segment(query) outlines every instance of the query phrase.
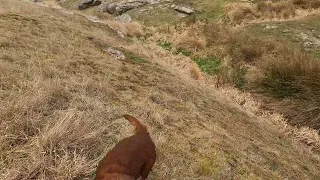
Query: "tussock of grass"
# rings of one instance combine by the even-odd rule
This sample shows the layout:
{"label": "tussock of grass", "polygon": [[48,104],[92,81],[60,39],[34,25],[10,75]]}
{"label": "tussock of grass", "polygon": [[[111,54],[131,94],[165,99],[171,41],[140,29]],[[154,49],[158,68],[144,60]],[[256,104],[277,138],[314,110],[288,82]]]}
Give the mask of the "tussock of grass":
{"label": "tussock of grass", "polygon": [[236,24],[238,24],[244,21],[245,20],[253,20],[259,17],[259,16],[255,11],[254,7],[250,4],[234,3],[236,4],[229,4],[227,7],[227,14],[229,19],[231,23]]}
{"label": "tussock of grass", "polygon": [[130,37],[138,37],[143,36],[145,35],[144,28],[140,23],[135,21],[127,23],[122,23],[114,21],[107,21],[107,24],[114,29],[116,29],[120,31],[123,34]]}
{"label": "tussock of grass", "polygon": [[276,57],[271,58],[265,67],[264,66],[265,76],[261,81],[263,87],[274,96],[281,99],[286,99],[286,100],[275,104],[286,116],[294,124],[308,126],[316,129],[320,129],[320,120],[319,118],[320,112],[318,108],[320,104],[318,103],[320,99],[319,88],[320,88],[318,78],[320,74],[319,72],[320,66],[319,62],[311,57],[305,52],[299,49],[293,49],[290,47],[285,47],[283,50],[279,51]]}
{"label": "tussock of grass", "polygon": [[201,71],[199,67],[195,64],[191,64],[190,67],[190,72],[193,79],[198,80],[202,79]]}
{"label": "tussock of grass", "polygon": [[197,36],[193,30],[190,30],[190,31],[183,34],[177,39],[176,45],[177,49],[184,49],[193,51],[197,51],[204,48],[206,46],[206,42],[198,36]]}
{"label": "tussock of grass", "polygon": [[281,0],[276,2],[272,1],[260,1],[257,3],[252,4],[246,3],[232,3],[228,5],[226,9],[227,11],[227,15],[229,19],[232,24],[240,24],[248,22],[259,19],[259,20],[272,19],[286,19],[296,16],[296,9],[316,9],[320,7],[320,0]]}

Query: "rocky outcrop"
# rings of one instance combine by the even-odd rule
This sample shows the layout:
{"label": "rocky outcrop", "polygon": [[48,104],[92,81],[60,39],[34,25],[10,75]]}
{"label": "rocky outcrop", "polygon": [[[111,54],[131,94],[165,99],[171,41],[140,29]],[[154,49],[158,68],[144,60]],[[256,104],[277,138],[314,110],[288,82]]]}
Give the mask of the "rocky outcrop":
{"label": "rocky outcrop", "polygon": [[101,12],[107,12],[113,14],[120,15],[132,9],[140,7],[145,5],[149,3],[148,2],[147,0],[125,0],[127,1],[113,2],[104,2],[101,4],[100,4],[99,8]]}
{"label": "rocky outcrop", "polygon": [[79,11],[80,10],[83,10],[90,7],[95,6],[97,6],[101,4],[101,1],[99,0],[81,0],[81,1],[78,6]]}

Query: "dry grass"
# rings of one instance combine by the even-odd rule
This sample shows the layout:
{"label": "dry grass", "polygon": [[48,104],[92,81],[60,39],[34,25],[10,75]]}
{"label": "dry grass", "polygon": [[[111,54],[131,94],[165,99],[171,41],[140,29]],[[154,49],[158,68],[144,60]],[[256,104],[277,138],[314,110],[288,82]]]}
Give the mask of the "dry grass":
{"label": "dry grass", "polygon": [[197,51],[204,48],[206,45],[206,44],[205,40],[202,39],[192,27],[190,30],[183,33],[179,36],[175,42],[177,48],[180,49],[185,49],[193,51]]}
{"label": "dry grass", "polygon": [[190,65],[190,73],[193,79],[197,80],[201,80],[202,78],[201,71],[199,67],[195,64],[194,63]]}
{"label": "dry grass", "polygon": [[271,19],[276,18],[280,19],[281,18],[286,18],[284,19],[291,17],[295,15],[295,12],[296,8],[291,2],[287,1],[281,1],[274,3],[270,1],[261,1],[263,2],[259,2],[256,6],[256,10],[262,15],[260,16]]}
{"label": "dry grass", "polygon": [[253,20],[258,18],[259,16],[256,12],[254,6],[250,4],[236,3],[232,3],[227,6],[227,16],[228,16],[231,23],[236,24],[242,23],[245,20]]}
{"label": "dry grass", "polygon": [[[116,142],[132,133],[133,128],[126,121],[119,117],[126,112],[136,116],[148,126],[157,147],[158,159],[149,179],[217,179],[280,178],[291,177],[307,179],[316,179],[319,175],[319,160],[316,154],[305,149],[303,145],[293,143],[291,138],[281,136],[280,132],[264,121],[260,121],[228,103],[218,99],[211,89],[201,85],[199,81],[191,81],[189,69],[186,76],[180,76],[179,72],[171,69],[173,65],[187,69],[181,65],[188,59],[181,56],[174,57],[151,48],[150,63],[129,62],[124,63],[109,56],[101,49],[111,46],[139,49],[121,38],[117,38],[116,33],[103,24],[90,22],[82,16],[66,14],[56,10],[40,7],[17,0],[5,0],[0,8],[0,79],[0,179],[92,179],[97,163]],[[164,61],[172,62],[171,60],[181,60],[175,64],[165,65]]]}
{"label": "dry grass", "polygon": [[[220,56],[225,57],[228,72],[222,74],[237,87],[244,88],[250,91],[259,92],[272,98],[267,101],[270,103],[268,107],[276,109],[278,113],[283,113],[291,124],[301,126],[308,126],[312,128],[319,129],[320,125],[318,104],[320,95],[319,93],[319,84],[318,80],[320,67],[319,63],[302,49],[290,44],[271,38],[258,37],[251,33],[249,34],[245,32],[241,31],[236,32],[227,28],[212,28],[216,26],[208,24],[204,29],[209,43],[212,50],[217,52],[217,47],[225,50],[218,52]],[[227,37],[222,39],[218,36]]]}
{"label": "dry grass", "polygon": [[[292,46],[290,45],[285,48],[281,41],[271,38],[267,38],[267,40],[263,40],[254,36],[241,33],[217,24],[207,24],[203,27],[200,25],[199,29],[203,29],[207,40],[208,45],[211,49],[207,51],[217,53],[221,60],[225,55],[226,57],[224,61],[228,64],[247,63],[252,64],[248,72],[248,81],[256,83],[257,77],[262,77],[264,76],[261,64],[264,60],[261,62],[262,58],[270,57],[270,53],[281,54],[289,60],[282,63],[283,65],[288,67],[284,68],[276,68],[283,73],[297,72],[310,72],[311,74],[316,71],[318,65],[313,59],[308,56],[300,49],[296,49],[294,54],[290,55]],[[225,75],[223,74],[214,77],[204,76],[204,81],[207,85],[218,89],[219,92],[222,92],[223,96],[240,105],[246,109],[258,115],[271,121],[287,135],[300,142],[306,143],[311,148],[319,152],[320,145],[319,136],[317,131],[307,127],[308,125],[314,127],[312,123],[309,120],[303,121],[307,116],[308,119],[313,117],[300,112],[312,112],[301,110],[307,107],[301,104],[298,106],[286,104],[279,105],[277,110],[285,108],[289,110],[295,106],[296,108],[292,114],[298,113],[300,122],[298,123],[292,123],[293,118],[289,118],[291,122],[283,116],[273,112],[266,111],[264,103],[259,102],[249,93],[242,92],[225,84]],[[173,62],[181,61],[178,59],[170,60],[175,57],[170,58],[166,58],[167,62],[180,69],[184,70],[185,73],[190,73],[180,64],[174,64]],[[300,127],[290,126],[289,124],[300,124],[303,122],[305,126]],[[275,58],[271,58],[273,62],[278,65],[279,59]],[[165,54],[158,54],[157,56],[164,57],[171,56],[167,53]],[[269,60],[265,67],[272,67],[271,63]],[[156,47],[152,47],[152,52],[156,51]],[[170,39],[170,35],[162,38]],[[172,34],[174,40],[177,34]],[[290,69],[290,70],[281,71],[286,68]],[[312,107],[317,107],[310,104],[309,108]],[[319,115],[314,114],[313,119]],[[189,63],[189,60],[185,60],[185,63]],[[297,58],[295,60],[291,59],[293,57]],[[317,99],[315,95],[311,97]],[[306,115],[305,118],[301,116]],[[313,122],[314,120],[309,119]]]}
{"label": "dry grass", "polygon": [[127,23],[122,23],[114,21],[107,21],[106,23],[112,28],[118,30],[123,34],[126,36],[133,37],[138,37],[143,36],[145,35],[144,28],[140,23],[135,21]]}
{"label": "dry grass", "polygon": [[264,67],[265,77],[261,80],[262,85],[266,91],[270,93],[274,96],[285,100],[271,105],[274,106],[289,119],[292,124],[299,125],[308,126],[316,129],[320,129],[320,113],[319,106],[320,98],[319,89],[320,91],[319,73],[320,65],[318,61],[314,59],[301,49],[294,49],[290,47],[285,47],[277,52],[276,57],[271,57]]}
{"label": "dry grass", "polygon": [[[198,30],[203,30],[203,34],[198,31],[192,34],[199,34],[205,36],[208,47],[200,53],[215,53],[216,56],[223,60],[223,66],[226,68],[222,68],[219,75],[219,81],[215,82],[216,86],[220,86],[226,82],[228,82],[237,87],[262,94],[267,97],[267,109],[274,109],[278,112],[283,114],[291,125],[306,126],[317,129],[320,127],[318,103],[319,82],[317,82],[318,73],[320,68],[317,62],[305,52],[301,49],[296,48],[291,44],[287,44],[274,38],[261,38],[251,33],[249,34],[240,30],[230,29],[213,23],[204,25],[198,24]],[[171,41],[175,41],[175,37],[184,37],[191,32],[195,32],[193,26],[183,32],[176,31],[175,34],[165,37]]]}
{"label": "dry grass", "polygon": [[318,0],[291,0],[291,1],[294,5],[304,9],[313,9],[320,8],[320,1]]}
{"label": "dry grass", "polygon": [[275,19],[287,19],[296,16],[296,9],[304,9],[308,10],[320,8],[320,0],[281,0],[276,2],[270,1],[260,1],[254,4],[244,3],[232,3],[226,6],[227,14],[229,19],[232,24],[241,24],[249,22],[258,20]]}
{"label": "dry grass", "polygon": [[126,25],[126,30],[127,28],[126,34],[132,37],[135,37],[133,36],[137,37],[142,36],[146,33],[144,33],[144,29],[142,25],[138,22],[134,21],[135,22],[131,22],[127,24]]}

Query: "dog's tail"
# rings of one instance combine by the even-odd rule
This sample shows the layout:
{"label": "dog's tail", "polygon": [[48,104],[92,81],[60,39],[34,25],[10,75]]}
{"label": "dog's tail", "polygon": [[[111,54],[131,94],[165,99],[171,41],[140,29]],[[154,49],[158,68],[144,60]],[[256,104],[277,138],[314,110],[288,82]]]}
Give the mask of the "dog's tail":
{"label": "dog's tail", "polygon": [[123,117],[129,121],[135,128],[136,133],[148,133],[148,131],[146,127],[147,126],[145,126],[138,120],[134,117],[130,115],[123,115]]}

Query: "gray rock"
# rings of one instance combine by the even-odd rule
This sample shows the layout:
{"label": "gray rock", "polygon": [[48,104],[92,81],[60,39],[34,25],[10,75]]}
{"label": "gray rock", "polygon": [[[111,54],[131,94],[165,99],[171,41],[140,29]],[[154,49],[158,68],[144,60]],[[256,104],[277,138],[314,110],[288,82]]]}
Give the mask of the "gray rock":
{"label": "gray rock", "polygon": [[125,35],[120,31],[118,30],[116,31],[119,37],[124,38],[125,38]]}
{"label": "gray rock", "polygon": [[285,29],[281,32],[285,33],[289,33],[290,31],[290,29]]}
{"label": "gray rock", "polygon": [[90,6],[93,2],[95,0],[81,0],[78,6],[78,9],[81,10],[85,9],[89,7],[90,7]]}
{"label": "gray rock", "polygon": [[119,22],[123,23],[127,23],[131,22],[132,19],[130,15],[126,13],[124,13],[121,15],[116,17],[116,20]]}
{"label": "gray rock", "polygon": [[306,41],[308,42],[304,42],[303,46],[304,44],[304,48],[305,46],[306,48],[313,47],[314,46],[313,42]]}
{"label": "gray rock", "polygon": [[100,4],[98,8],[99,8],[101,12],[107,12],[113,14],[116,12],[116,4],[118,3],[111,2],[111,3],[109,2],[105,3],[107,2],[103,3],[101,5]]}
{"label": "gray rock", "polygon": [[188,7],[174,5],[170,6],[175,10],[181,13],[190,14],[188,15],[195,13],[195,12],[192,8]]}
{"label": "gray rock", "polygon": [[108,13],[120,15],[132,9],[140,7],[145,5],[148,3],[147,0],[125,0],[127,1],[113,2],[105,2],[99,5],[99,8],[101,12],[108,12]]}
{"label": "gray rock", "polygon": [[112,48],[107,48],[109,49],[105,50],[109,55],[116,58],[120,60],[122,60],[126,59],[125,55],[120,51]]}
{"label": "gray rock", "polygon": [[109,3],[103,2],[98,6],[99,11],[102,12],[109,12],[107,11]]}
{"label": "gray rock", "polygon": [[90,22],[101,23],[105,23],[97,17],[95,16],[86,16],[88,20],[92,21]]}
{"label": "gray rock", "polygon": [[178,13],[178,17],[183,18],[189,16],[187,14],[183,13]]}
{"label": "gray rock", "polygon": [[145,1],[149,4],[155,4],[160,3],[160,0],[147,0]]}
{"label": "gray rock", "polygon": [[138,12],[141,13],[145,12],[150,10],[149,9],[142,9]]}
{"label": "gray rock", "polygon": [[80,10],[83,10],[90,7],[95,6],[97,6],[101,4],[101,1],[99,0],[81,0],[81,1],[78,6],[79,11]]}
{"label": "gray rock", "polygon": [[308,34],[304,33],[305,32],[300,32],[300,34],[299,34],[301,39],[304,40],[308,40],[309,38]]}

